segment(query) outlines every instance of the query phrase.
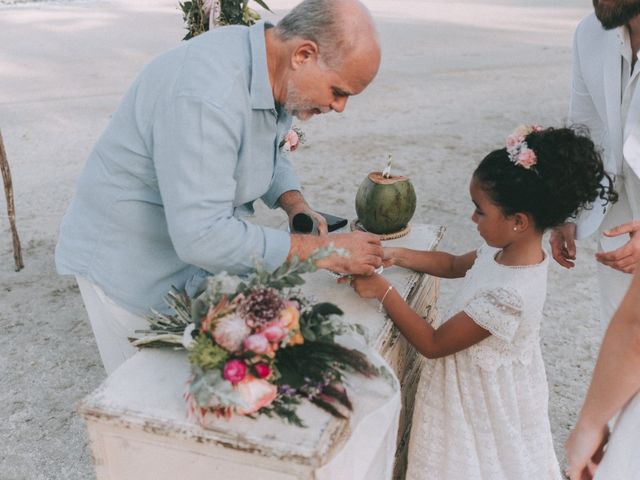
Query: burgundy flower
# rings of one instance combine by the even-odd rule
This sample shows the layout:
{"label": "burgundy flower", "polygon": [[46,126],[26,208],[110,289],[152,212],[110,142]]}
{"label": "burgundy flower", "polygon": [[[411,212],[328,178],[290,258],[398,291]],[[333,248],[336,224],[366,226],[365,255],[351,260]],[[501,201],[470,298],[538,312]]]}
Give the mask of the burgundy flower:
{"label": "burgundy flower", "polygon": [[223,377],[230,382],[235,385],[242,381],[246,376],[247,372],[247,368],[246,364],[242,361],[238,359],[228,360],[223,369]]}
{"label": "burgundy flower", "polygon": [[269,366],[265,363],[259,363],[255,365],[254,366],[255,370],[258,377],[262,379],[264,378],[268,378],[271,374],[271,370]]}

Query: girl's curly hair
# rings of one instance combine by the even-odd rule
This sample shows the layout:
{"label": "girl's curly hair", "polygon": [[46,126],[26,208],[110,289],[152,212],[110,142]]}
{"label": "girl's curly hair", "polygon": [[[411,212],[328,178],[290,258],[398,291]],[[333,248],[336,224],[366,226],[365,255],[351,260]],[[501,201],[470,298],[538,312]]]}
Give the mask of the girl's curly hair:
{"label": "girl's curly hair", "polygon": [[608,203],[617,201],[618,195],[613,189],[613,180],[604,170],[600,154],[591,140],[585,127],[572,127],[570,128],[550,128],[528,134],[525,139],[529,148],[535,152],[537,163],[530,170],[512,162],[505,148],[493,151],[483,159],[473,174],[482,188],[505,215],[512,215],[519,212],[527,213],[531,215],[538,230],[542,232],[564,222],[571,217],[575,217],[581,209],[602,208]]}

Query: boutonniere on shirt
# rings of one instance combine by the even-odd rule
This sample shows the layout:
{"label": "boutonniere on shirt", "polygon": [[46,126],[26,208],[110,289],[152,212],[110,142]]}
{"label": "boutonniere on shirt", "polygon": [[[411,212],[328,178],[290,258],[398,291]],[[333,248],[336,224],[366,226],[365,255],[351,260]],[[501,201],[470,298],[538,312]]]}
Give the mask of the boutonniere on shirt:
{"label": "boutonniere on shirt", "polygon": [[292,152],[296,150],[299,145],[305,143],[305,135],[303,131],[297,127],[293,127],[282,139],[278,147],[287,152],[291,151]]}

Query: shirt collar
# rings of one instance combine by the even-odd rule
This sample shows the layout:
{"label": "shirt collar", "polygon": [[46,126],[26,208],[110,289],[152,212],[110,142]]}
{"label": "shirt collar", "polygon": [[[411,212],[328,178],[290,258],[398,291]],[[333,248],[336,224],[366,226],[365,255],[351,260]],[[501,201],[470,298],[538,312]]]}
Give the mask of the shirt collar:
{"label": "shirt collar", "polygon": [[265,36],[265,22],[261,21],[250,27],[249,32],[250,37],[252,68],[250,89],[251,97],[252,109],[274,109],[275,105],[272,88],[270,83],[267,62]]}
{"label": "shirt collar", "polygon": [[631,63],[632,52],[629,32],[627,26],[623,25],[616,29],[616,34],[618,39],[620,43],[620,52],[623,58],[630,63]]}

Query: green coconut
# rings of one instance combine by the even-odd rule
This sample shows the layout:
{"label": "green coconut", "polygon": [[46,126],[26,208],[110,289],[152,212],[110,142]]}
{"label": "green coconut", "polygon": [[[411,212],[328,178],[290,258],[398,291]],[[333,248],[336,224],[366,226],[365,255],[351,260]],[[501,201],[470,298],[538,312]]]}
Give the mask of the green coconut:
{"label": "green coconut", "polygon": [[356,210],[358,218],[361,224],[367,231],[378,234],[388,234],[400,231],[407,225],[415,212],[416,204],[416,195],[413,186],[408,178],[403,176],[395,176],[383,177],[382,172],[372,172],[364,180],[358,190],[356,197]]}

